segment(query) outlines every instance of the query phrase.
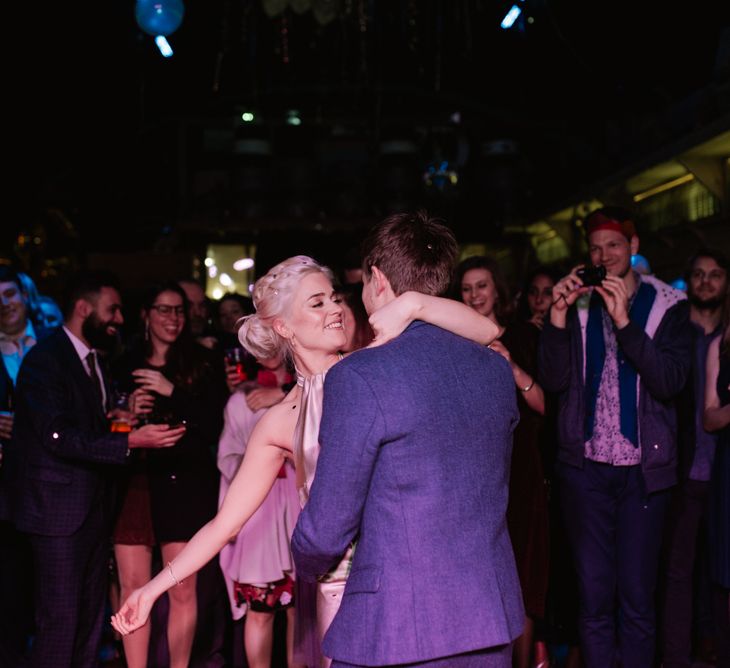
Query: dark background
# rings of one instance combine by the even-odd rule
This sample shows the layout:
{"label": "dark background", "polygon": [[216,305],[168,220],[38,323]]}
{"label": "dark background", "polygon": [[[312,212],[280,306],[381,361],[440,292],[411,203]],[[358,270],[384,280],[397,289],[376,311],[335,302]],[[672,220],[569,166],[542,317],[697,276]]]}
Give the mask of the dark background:
{"label": "dark background", "polygon": [[[717,90],[727,79],[727,3],[704,0],[688,3],[569,0],[525,0],[522,23],[506,32],[498,25],[512,2],[467,0],[303,2],[331,12],[331,22],[317,21],[311,7],[299,15],[291,6],[273,17],[264,11],[277,3],[258,0],[187,0],[183,25],[169,38],[176,55],[165,60],[135,22],[133,1],[99,3],[24,3],[13,11],[6,27],[19,39],[10,59],[6,103],[13,111],[7,138],[20,149],[9,159],[9,201],[18,205],[1,232],[4,254],[11,257],[20,231],[40,230],[43,253],[82,262],[86,254],[103,251],[198,251],[211,241],[257,243],[261,254],[280,257],[296,252],[317,252],[326,260],[343,252],[373,221],[394,210],[423,205],[445,217],[463,241],[499,243],[505,225],[528,222],[566,203],[573,193],[729,111]],[[269,155],[252,158],[235,152],[235,141],[248,138],[267,141]],[[458,183],[425,184],[428,167],[445,161]],[[409,141],[415,150],[396,157],[384,154],[383,143],[392,140]],[[288,110],[298,110],[301,127],[286,125]],[[239,118],[244,109],[256,113],[256,123],[244,125]]]}

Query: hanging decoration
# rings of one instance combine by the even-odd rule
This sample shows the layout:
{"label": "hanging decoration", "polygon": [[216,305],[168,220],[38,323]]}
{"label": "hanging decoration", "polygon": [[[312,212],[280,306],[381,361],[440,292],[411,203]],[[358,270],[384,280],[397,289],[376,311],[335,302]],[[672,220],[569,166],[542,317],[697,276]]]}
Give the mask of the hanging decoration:
{"label": "hanging decoration", "polygon": [[135,17],[138,25],[146,33],[155,37],[160,36],[168,36],[177,30],[181,25],[185,10],[182,0],[137,0],[135,11]]}
{"label": "hanging decoration", "polygon": [[274,18],[284,14],[288,7],[296,14],[301,15],[311,10],[316,21],[322,26],[328,25],[340,15],[343,9],[341,0],[261,0],[264,13],[270,18]]}

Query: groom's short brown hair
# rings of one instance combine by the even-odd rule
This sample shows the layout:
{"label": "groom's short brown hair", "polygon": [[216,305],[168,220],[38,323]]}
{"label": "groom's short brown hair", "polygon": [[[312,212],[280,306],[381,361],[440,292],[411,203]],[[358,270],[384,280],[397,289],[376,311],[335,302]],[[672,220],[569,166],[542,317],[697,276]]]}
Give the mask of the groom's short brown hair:
{"label": "groom's short brown hair", "polygon": [[458,253],[458,245],[452,231],[440,220],[432,217],[424,210],[413,213],[404,213],[391,215],[375,226],[364,241],[362,251],[364,274],[370,279],[372,266],[376,266],[388,279],[396,296],[411,290],[431,295],[444,295],[449,287],[452,272]]}

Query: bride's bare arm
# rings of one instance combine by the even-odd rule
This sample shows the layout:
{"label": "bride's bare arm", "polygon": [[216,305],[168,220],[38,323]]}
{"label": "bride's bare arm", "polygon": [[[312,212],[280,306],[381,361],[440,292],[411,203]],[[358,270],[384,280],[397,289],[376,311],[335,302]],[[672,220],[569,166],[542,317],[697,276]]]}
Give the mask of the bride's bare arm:
{"label": "bride's bare arm", "polygon": [[393,301],[371,314],[369,320],[376,337],[370,345],[380,345],[397,336],[414,320],[422,320],[484,345],[489,344],[499,336],[501,330],[496,323],[461,302],[411,291],[402,294]]}
{"label": "bride's bare arm", "polygon": [[[158,597],[177,583],[196,572],[218,553],[227,542],[235,537],[246,522],[266,498],[288,453],[291,432],[285,433],[290,420],[283,410],[271,409],[258,423],[251,436],[241,465],[216,516],[197,532],[171,564],[166,565],[161,572],[141,588],[132,592],[120,609],[112,618],[112,624],[121,634],[128,634],[145,624],[152,606]],[[278,407],[292,413],[293,408],[281,403]]]}

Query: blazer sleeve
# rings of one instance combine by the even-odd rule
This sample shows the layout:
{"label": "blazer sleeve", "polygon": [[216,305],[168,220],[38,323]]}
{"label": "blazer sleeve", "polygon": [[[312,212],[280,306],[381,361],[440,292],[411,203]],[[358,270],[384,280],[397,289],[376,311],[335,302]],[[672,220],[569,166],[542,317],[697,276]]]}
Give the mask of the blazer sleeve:
{"label": "blazer sleeve", "polygon": [[329,372],[326,379],[320,435],[321,450],[309,499],[301,514],[292,539],[292,550],[295,558],[298,577],[311,581],[326,573],[336,564],[359,533],[361,518],[371,479],[385,431],[383,415],[375,392],[359,373],[344,363],[340,363]]}
{"label": "blazer sleeve", "polygon": [[[25,410],[44,449],[61,458],[101,464],[123,464],[127,460],[128,438],[126,434],[119,434],[88,427],[88,423],[80,420],[71,397],[78,390],[70,384],[68,372],[61,367],[60,361],[48,352],[34,348],[28,354],[21,368],[18,381],[18,399],[24,404],[21,410]],[[20,439],[23,434],[16,434]]]}
{"label": "blazer sleeve", "polygon": [[616,338],[624,353],[635,367],[641,378],[642,383],[653,397],[661,401],[668,401],[677,395],[684,386],[691,367],[692,331],[689,322],[689,306],[687,301],[682,301],[667,311],[654,339],[650,338],[641,327],[631,321],[622,329],[616,331]]}

